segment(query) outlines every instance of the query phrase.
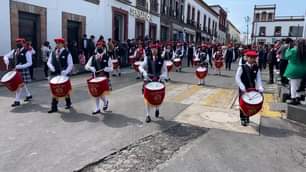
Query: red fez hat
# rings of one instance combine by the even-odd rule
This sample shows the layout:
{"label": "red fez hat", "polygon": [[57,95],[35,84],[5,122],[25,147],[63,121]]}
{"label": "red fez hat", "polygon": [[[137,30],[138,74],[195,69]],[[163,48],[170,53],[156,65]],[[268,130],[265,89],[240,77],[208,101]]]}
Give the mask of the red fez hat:
{"label": "red fez hat", "polygon": [[23,38],[17,38],[16,41],[16,43],[25,43],[25,39]]}
{"label": "red fez hat", "polygon": [[105,42],[101,40],[102,41],[98,41],[96,44],[96,46],[104,46],[105,44]]}
{"label": "red fez hat", "polygon": [[246,56],[250,57],[254,57],[254,58],[258,56],[256,51],[254,50],[250,50],[246,52],[245,55]]}
{"label": "red fez hat", "polygon": [[55,43],[60,43],[64,44],[65,43],[65,39],[63,38],[56,38],[54,39]]}

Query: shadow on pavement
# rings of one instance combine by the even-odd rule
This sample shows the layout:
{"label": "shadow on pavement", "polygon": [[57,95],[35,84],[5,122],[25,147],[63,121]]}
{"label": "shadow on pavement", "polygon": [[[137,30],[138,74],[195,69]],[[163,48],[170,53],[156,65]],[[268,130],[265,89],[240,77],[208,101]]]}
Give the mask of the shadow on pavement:
{"label": "shadow on pavement", "polygon": [[69,112],[58,112],[61,114],[61,118],[66,122],[79,122],[83,121],[94,122],[98,122],[100,119],[99,120],[98,116],[94,116],[83,113],[81,113],[77,112],[74,108],[71,108]]}
{"label": "shadow on pavement", "polygon": [[276,137],[276,138],[280,137],[299,136],[305,138],[306,138],[306,127],[297,125],[297,124],[290,121],[279,119],[278,120],[267,118],[263,118],[263,116],[261,120],[260,133],[261,135],[269,137]]}
{"label": "shadow on pavement", "polygon": [[26,104],[22,104],[20,107],[18,107],[11,109],[11,111],[9,112],[16,113],[22,113],[37,112],[41,112],[45,113],[50,109],[41,106],[40,104],[34,104],[30,102]]}
{"label": "shadow on pavement", "polygon": [[111,113],[102,113],[103,117],[102,122],[107,126],[114,128],[122,128],[131,125],[142,125],[143,123],[143,122],[137,119],[128,117],[121,114]]}

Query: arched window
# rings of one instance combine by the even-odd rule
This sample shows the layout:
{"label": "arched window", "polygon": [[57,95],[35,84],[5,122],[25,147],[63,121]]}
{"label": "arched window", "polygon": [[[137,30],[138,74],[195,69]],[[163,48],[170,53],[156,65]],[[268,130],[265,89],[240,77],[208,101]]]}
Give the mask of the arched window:
{"label": "arched window", "polygon": [[261,21],[266,21],[267,17],[267,13],[266,12],[262,12]]}

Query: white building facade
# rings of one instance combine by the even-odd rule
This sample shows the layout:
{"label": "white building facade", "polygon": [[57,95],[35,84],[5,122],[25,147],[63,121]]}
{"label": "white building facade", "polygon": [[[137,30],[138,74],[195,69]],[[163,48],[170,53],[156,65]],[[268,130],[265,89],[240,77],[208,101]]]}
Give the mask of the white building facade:
{"label": "white building facade", "polygon": [[298,39],[303,37],[304,21],[304,16],[276,16],[276,5],[256,5],[254,9],[254,13],[252,33],[252,40],[254,44],[273,44],[275,41],[290,37],[292,40]]}
{"label": "white building facade", "polygon": [[228,20],[228,36],[227,38],[228,42],[236,43],[240,43],[240,39],[241,37],[240,32],[237,28],[232,22]]}
{"label": "white building facade", "polygon": [[57,37],[64,37],[68,45],[75,41],[80,44],[83,34],[94,35],[96,38],[103,34],[105,39],[112,38],[119,41],[126,41],[127,39],[142,38],[149,36],[155,39],[159,39],[159,31],[160,25],[159,8],[160,0],[98,0],[36,0],[1,0],[0,12],[1,16],[0,20],[2,24],[2,32],[0,32],[1,41],[0,42],[0,56],[8,52],[11,48],[15,46],[15,39],[18,37],[23,37],[32,42],[34,48],[39,49],[44,41],[50,41],[54,47],[53,39]]}
{"label": "white building facade", "polygon": [[227,12],[219,5],[212,5],[210,6],[218,15],[218,24],[217,35],[216,42],[221,43],[226,43],[227,41],[227,34],[228,30],[227,25]]}

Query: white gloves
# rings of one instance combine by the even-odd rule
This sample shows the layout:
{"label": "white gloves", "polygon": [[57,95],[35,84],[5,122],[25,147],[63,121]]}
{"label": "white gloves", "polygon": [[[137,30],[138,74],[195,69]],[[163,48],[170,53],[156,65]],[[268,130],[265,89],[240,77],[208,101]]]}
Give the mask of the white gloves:
{"label": "white gloves", "polygon": [[93,67],[90,67],[90,71],[93,73],[97,72],[95,71],[97,70]]}
{"label": "white gloves", "polygon": [[66,76],[67,76],[68,73],[66,71],[62,71],[61,74],[61,75]]}
{"label": "white gloves", "polygon": [[15,68],[18,69],[22,69],[23,68],[22,65],[16,65]]}
{"label": "white gloves", "polygon": [[244,85],[242,86],[241,84],[240,89],[242,92],[246,92],[246,89]]}
{"label": "white gloves", "polygon": [[147,80],[148,79],[148,75],[146,71],[145,70],[142,74],[145,80]]}
{"label": "white gloves", "polygon": [[259,87],[258,90],[261,94],[262,93],[264,92],[264,88],[263,87]]}

